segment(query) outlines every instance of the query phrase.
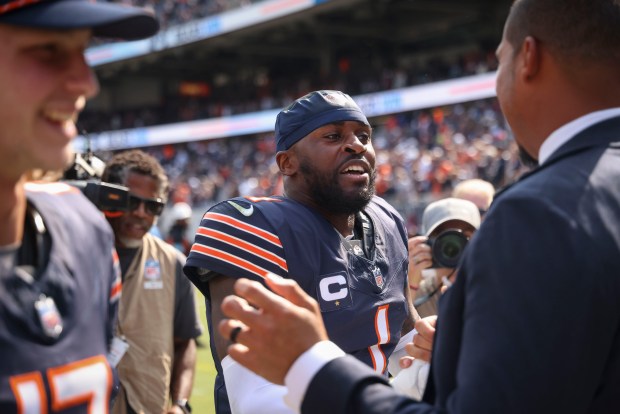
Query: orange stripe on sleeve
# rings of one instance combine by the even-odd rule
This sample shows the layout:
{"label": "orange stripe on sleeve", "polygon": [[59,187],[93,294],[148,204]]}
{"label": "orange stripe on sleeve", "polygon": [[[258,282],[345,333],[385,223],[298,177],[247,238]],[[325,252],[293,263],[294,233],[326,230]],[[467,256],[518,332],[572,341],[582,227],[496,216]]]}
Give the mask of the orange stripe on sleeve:
{"label": "orange stripe on sleeve", "polygon": [[208,212],[203,218],[223,223],[238,228],[262,238],[272,243],[277,246],[282,247],[282,245],[278,237],[272,233],[266,231],[255,226],[250,225],[246,223],[223,214]]}
{"label": "orange stripe on sleeve", "polygon": [[264,279],[269,272],[267,270],[255,265],[248,261],[235,256],[217,249],[210,248],[202,245],[194,244],[192,251],[210,256],[218,259],[224,262],[229,263],[240,268],[256,275]]}
{"label": "orange stripe on sleeve", "polygon": [[288,271],[287,264],[285,260],[282,257],[270,252],[255,245],[247,242],[243,240],[215,230],[202,227],[198,227],[197,233],[206,237],[212,238],[231,245],[243,250],[247,251],[263,259],[274,263],[284,270]]}

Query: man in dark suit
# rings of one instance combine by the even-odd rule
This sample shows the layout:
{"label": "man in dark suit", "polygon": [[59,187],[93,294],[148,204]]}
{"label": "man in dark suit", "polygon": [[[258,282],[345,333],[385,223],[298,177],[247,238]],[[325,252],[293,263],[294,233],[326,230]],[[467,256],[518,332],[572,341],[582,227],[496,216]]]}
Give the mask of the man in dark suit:
{"label": "man in dark suit", "polygon": [[287,384],[289,404],[305,413],[427,413],[432,412],[501,413],[620,413],[620,2],[616,0],[518,0],[512,5],[498,52],[497,94],[502,108],[524,153],[540,165],[498,196],[468,248],[456,282],[441,299],[429,383],[422,403],[398,396],[383,380],[350,358],[328,355],[334,346],[326,340],[315,302],[300,294],[298,287],[287,281],[269,279],[268,285],[283,298],[247,281],[239,281],[235,291],[257,308],[238,297],[229,297],[222,307],[232,319],[219,326],[224,335],[235,329],[237,342],[228,349],[231,357],[273,381]]}

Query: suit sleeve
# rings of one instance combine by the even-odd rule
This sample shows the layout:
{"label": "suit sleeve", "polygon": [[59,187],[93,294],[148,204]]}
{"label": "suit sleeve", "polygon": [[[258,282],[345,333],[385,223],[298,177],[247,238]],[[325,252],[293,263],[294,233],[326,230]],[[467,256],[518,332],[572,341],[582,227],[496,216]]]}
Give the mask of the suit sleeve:
{"label": "suit sleeve", "polygon": [[341,358],[336,358],[324,366],[311,381],[302,404],[302,414],[325,412],[347,414],[423,413],[442,412],[424,403],[415,401],[397,393],[388,383],[386,378],[377,374],[365,364],[348,355]]}

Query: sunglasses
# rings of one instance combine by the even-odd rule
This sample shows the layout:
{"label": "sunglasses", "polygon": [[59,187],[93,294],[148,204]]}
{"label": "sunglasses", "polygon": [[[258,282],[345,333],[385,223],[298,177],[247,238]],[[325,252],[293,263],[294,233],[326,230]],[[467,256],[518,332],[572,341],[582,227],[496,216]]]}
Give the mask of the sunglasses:
{"label": "sunglasses", "polygon": [[128,211],[134,211],[139,208],[141,204],[144,204],[145,211],[150,214],[157,216],[161,214],[163,210],[165,205],[161,198],[149,199],[151,198],[144,198],[130,194],[129,196]]}

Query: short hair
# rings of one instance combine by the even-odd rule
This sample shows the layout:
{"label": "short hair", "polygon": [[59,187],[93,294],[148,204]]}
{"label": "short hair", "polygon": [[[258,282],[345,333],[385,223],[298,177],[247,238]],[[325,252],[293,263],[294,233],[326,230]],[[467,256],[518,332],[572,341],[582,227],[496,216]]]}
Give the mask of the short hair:
{"label": "short hair", "polygon": [[452,192],[452,197],[461,198],[462,193],[467,193],[473,191],[477,193],[483,193],[487,195],[492,199],[495,193],[495,189],[493,185],[489,182],[478,178],[469,179],[462,181],[455,185]]}
{"label": "short hair", "polygon": [[454,198],[462,199],[472,201],[480,210],[480,214],[484,214],[492,203],[495,193],[495,187],[489,182],[481,179],[476,178],[472,179],[469,179],[459,182],[453,189],[451,196]]}
{"label": "short hair", "polygon": [[512,5],[506,27],[506,39],[515,49],[516,53],[527,36],[531,36],[542,42],[554,55],[561,59],[575,63],[599,63],[616,65],[620,64],[620,0],[515,0]]}
{"label": "short hair", "polygon": [[107,162],[101,180],[108,183],[124,185],[130,172],[136,173],[148,176],[154,179],[158,182],[160,198],[167,200],[168,186],[168,179],[164,169],[158,161],[150,155],[140,150],[129,150],[115,155]]}

